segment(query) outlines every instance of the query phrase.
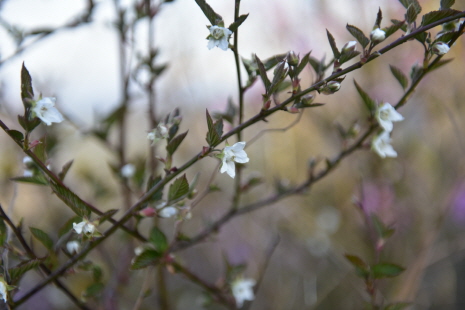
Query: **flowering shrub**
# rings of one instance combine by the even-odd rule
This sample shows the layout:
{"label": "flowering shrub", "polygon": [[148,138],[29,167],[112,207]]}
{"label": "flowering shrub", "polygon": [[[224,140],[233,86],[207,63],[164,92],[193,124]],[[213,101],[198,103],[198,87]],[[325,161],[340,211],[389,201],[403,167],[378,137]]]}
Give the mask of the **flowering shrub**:
{"label": "flowering shrub", "polygon": [[[210,113],[211,107],[201,106],[201,121],[194,112],[183,114],[179,107],[172,107],[164,118],[158,110],[163,105],[156,101],[156,90],[174,97],[181,88],[178,84],[175,92],[155,88],[170,65],[162,64],[151,37],[160,11],[175,1],[132,1],[130,5],[114,1],[117,15],[113,25],[119,39],[122,99],[119,105],[89,129],[84,129],[55,97],[35,96],[41,86],[32,84],[36,73],[30,66],[23,42],[36,37],[38,41],[62,28],[75,28],[91,22],[95,8],[104,5],[90,0],[84,14],[64,27],[23,32],[5,22],[3,26],[17,42],[16,56],[25,59],[20,69],[22,112],[16,117],[6,112],[0,115],[0,127],[21,156],[23,172],[4,181],[9,184],[33,184],[43,189],[38,197],[47,196],[47,211],[36,219],[15,210],[24,200],[0,201],[0,244],[3,248],[0,287],[0,298],[11,310],[27,305],[35,307],[34,295],[41,300],[51,298],[44,289],[53,285],[78,309],[194,309],[215,306],[227,309],[248,308],[255,305],[257,309],[316,308],[341,309],[350,304],[357,308],[393,310],[419,304],[417,290],[427,266],[427,255],[422,252],[421,260],[411,264],[389,246],[404,241],[396,239],[397,230],[415,226],[404,217],[383,210],[382,205],[394,201],[393,187],[399,196],[408,195],[407,174],[398,166],[417,163],[406,152],[407,127],[422,118],[410,110],[400,113],[426,76],[433,75],[452,60],[442,58],[459,46],[453,46],[465,32],[464,13],[453,0],[440,0],[439,9],[424,13],[417,0],[400,0],[404,15],[386,22],[380,9],[373,14],[374,26],[366,30],[347,23],[346,30],[354,40],[338,45],[337,37],[327,30],[329,58],[310,51],[302,55],[291,50],[265,58],[243,56],[239,47],[239,33],[247,23],[250,14],[242,14],[239,0],[234,1],[233,21],[227,28],[223,17],[204,0],[195,0],[197,7],[209,22],[205,52],[211,59],[224,52],[233,54],[238,84],[236,101],[231,98],[223,112]],[[105,169],[113,173],[103,182],[97,181],[104,169],[88,169],[80,176],[72,158],[59,169],[56,152],[67,144],[65,125],[83,136],[95,138],[111,156]],[[403,46],[415,52],[418,47],[423,49],[407,75],[404,62],[389,66],[393,78],[402,88],[402,95],[376,91],[372,83],[347,81],[354,70],[364,71],[368,64],[381,71],[386,54],[394,54]],[[347,184],[358,184],[361,189],[351,203],[360,214],[356,216],[339,207],[326,206],[308,192],[338,170],[355,152],[363,159],[355,165],[360,177],[351,174],[332,179],[330,189],[321,196],[342,206],[352,195]],[[285,132],[303,124],[319,125],[323,131],[294,132],[299,138],[297,146],[306,145],[319,155],[303,163],[300,150],[285,147],[291,138],[276,138],[263,150],[253,145],[272,131]],[[340,100],[341,104],[351,104],[346,92],[353,88],[362,109],[351,108],[353,115],[347,115],[338,107],[338,118],[351,125],[322,120],[321,114],[331,109],[330,100]],[[136,134],[131,131],[143,121],[130,122],[134,101],[142,95],[131,92],[133,86],[143,93],[148,127]],[[343,228],[364,232],[367,241],[363,250],[351,236],[340,242],[340,249],[332,244]],[[299,176],[290,182],[273,175],[274,169],[284,163],[294,163]],[[327,156],[324,145],[309,138],[321,134],[321,141],[333,141],[327,131],[339,133],[338,150]],[[359,284],[358,292],[348,294],[332,287],[320,298],[317,287],[335,284]],[[140,51],[135,35],[143,24],[148,25],[148,51]],[[297,216],[286,201],[302,196],[306,210]],[[263,226],[252,215],[262,209],[269,212],[271,220]],[[133,156],[133,144],[141,141],[148,146],[142,157]],[[449,83],[442,83],[441,105],[452,97]],[[276,117],[285,115],[294,119],[291,125],[281,128]],[[304,238],[308,250],[291,254],[292,248]],[[239,235],[244,237],[239,247],[222,235],[225,230],[228,237]],[[398,282],[402,293],[386,293],[386,286]],[[372,190],[366,193],[365,175],[371,175]],[[229,227],[244,219],[252,221],[234,230]],[[304,291],[301,303],[292,297],[294,291]],[[267,247],[253,238],[260,235],[266,235]],[[92,161],[99,161],[100,152],[91,152]],[[272,204],[278,204],[281,213],[273,214]],[[218,259],[217,246],[221,246],[224,259]],[[252,251],[259,251],[261,259],[251,258]],[[39,205],[40,198],[35,198],[26,205]],[[12,60],[0,57],[0,66]],[[282,154],[267,148],[285,148]],[[52,217],[57,204],[59,219]],[[427,241],[435,240],[428,229]],[[277,254],[281,263],[272,265]],[[329,298],[334,289],[340,296]],[[229,177],[217,181],[225,171]],[[300,226],[298,233],[286,234]],[[299,261],[309,261],[308,269]],[[258,88],[261,97],[252,96]],[[89,278],[80,281],[76,274]],[[411,148],[422,149],[419,142]],[[40,278],[32,276],[39,269]],[[109,190],[116,183],[118,190]],[[252,167],[261,173],[251,173]],[[392,182],[392,186],[377,185]]]}

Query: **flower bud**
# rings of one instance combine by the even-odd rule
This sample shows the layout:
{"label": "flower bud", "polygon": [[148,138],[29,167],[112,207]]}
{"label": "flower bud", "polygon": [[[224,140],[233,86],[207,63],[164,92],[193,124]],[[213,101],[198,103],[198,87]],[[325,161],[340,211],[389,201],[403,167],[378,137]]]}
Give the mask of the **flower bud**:
{"label": "flower bud", "polygon": [[446,43],[442,42],[438,42],[434,44],[432,48],[432,52],[437,55],[443,55],[447,53],[450,49],[450,48]]}
{"label": "flower bud", "polygon": [[299,56],[295,54],[295,52],[294,51],[290,51],[287,56],[287,63],[291,66],[297,66],[299,62]]}
{"label": "flower bud", "polygon": [[378,28],[377,28],[371,32],[370,37],[372,42],[377,43],[382,42],[385,38],[386,32]]}
{"label": "flower bud", "polygon": [[340,89],[341,86],[339,82],[335,81],[331,81],[327,83],[326,86],[325,86],[320,89],[320,92],[326,95],[328,95],[332,94],[336,92]]}
{"label": "flower bud", "polygon": [[315,97],[311,94],[306,94],[308,95],[303,96],[301,100],[304,105],[309,105],[313,102],[314,98]]}
{"label": "flower bud", "polygon": [[358,42],[354,41],[350,41],[348,42],[342,47],[342,51],[343,53],[346,52],[354,51],[356,48],[356,43]]}

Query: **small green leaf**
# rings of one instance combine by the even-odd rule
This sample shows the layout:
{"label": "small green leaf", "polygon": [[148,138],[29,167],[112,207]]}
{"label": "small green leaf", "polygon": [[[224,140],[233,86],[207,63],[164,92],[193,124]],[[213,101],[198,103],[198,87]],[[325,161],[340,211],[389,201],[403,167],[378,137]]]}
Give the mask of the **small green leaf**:
{"label": "small green leaf", "polygon": [[379,238],[384,239],[389,238],[395,231],[395,230],[391,228],[386,226],[374,213],[371,217],[373,224],[377,232]]}
{"label": "small green leaf", "polygon": [[417,17],[418,13],[415,8],[413,4],[410,4],[405,15],[406,22],[409,24],[410,24],[414,23]]}
{"label": "small green leaf", "polygon": [[266,92],[267,94],[271,84],[271,83],[267,76],[266,69],[264,65],[257,55],[255,55],[255,59],[258,67],[259,73],[260,76],[263,82],[265,87]]}
{"label": "small green leaf", "polygon": [[141,254],[135,257],[131,266],[131,269],[134,270],[142,269],[152,265],[156,264],[159,259],[162,255],[154,249],[145,249]]}
{"label": "small green leaf", "polygon": [[411,70],[410,76],[411,78],[412,84],[414,84],[422,77],[424,73],[424,68],[423,70],[422,66],[416,65],[414,65]]}
{"label": "small green leaf", "polygon": [[175,180],[170,186],[168,196],[168,205],[170,201],[174,201],[180,198],[185,195],[189,192],[189,184],[186,178],[186,177],[185,173],[183,176]]}
{"label": "small green leaf", "polygon": [[91,211],[87,204],[80,198],[70,190],[60,185],[53,183],[55,182],[50,182],[50,186],[57,196],[79,216],[87,218],[91,215]]}
{"label": "small green leaf", "polygon": [[445,10],[450,8],[455,4],[455,0],[441,0],[440,2],[440,6],[441,10]]}
{"label": "small green leaf", "polygon": [[335,39],[334,38],[330,32],[326,29],[327,33],[327,35],[330,45],[331,48],[335,59],[339,59],[340,55],[340,53],[336,45]]}
{"label": "small green leaf", "polygon": [[433,23],[444,18],[445,18],[456,15],[457,14],[461,12],[456,10],[450,9],[443,9],[438,11],[433,11],[423,15],[422,20],[421,26],[423,27],[425,26]]}
{"label": "small green leaf", "polygon": [[356,81],[355,79],[354,82],[355,86],[365,105],[369,113],[369,115],[374,116],[376,109],[376,104],[375,100],[370,97],[359,85]]}
{"label": "small green leaf", "polygon": [[357,56],[362,52],[354,50],[352,51],[347,51],[342,53],[340,59],[339,58],[339,63],[342,64],[348,61]]}
{"label": "small green leaf", "polygon": [[377,17],[375,23],[375,28],[381,28],[382,14],[382,12],[380,8],[379,9],[379,10],[377,14]]}
{"label": "small green leaf", "polygon": [[164,233],[157,227],[153,227],[150,233],[149,240],[154,246],[157,251],[161,253],[163,253],[168,247],[168,242],[166,237]]}
{"label": "small green leaf", "polygon": [[[158,177],[153,178],[153,176],[150,176],[148,181],[147,184],[147,191],[148,191],[160,182],[162,178],[161,176],[156,176]],[[161,200],[163,195],[163,188],[153,193],[149,199],[150,202],[155,202]]]}
{"label": "small green leaf", "polygon": [[28,109],[31,105],[31,101],[33,100],[34,96],[34,94],[32,86],[32,79],[28,71],[23,62],[21,72],[21,97],[23,101],[24,106]]}
{"label": "small green leaf", "polygon": [[82,221],[82,217],[78,216],[74,216],[65,222],[60,228],[58,232],[58,234],[59,238],[60,238],[71,231],[73,227],[73,223],[78,223]]}
{"label": "small green leaf", "polygon": [[39,174],[29,177],[16,177],[10,178],[10,180],[18,182],[29,183],[39,185],[48,185],[48,182],[45,176],[41,174]]}
{"label": "small green leaf", "polygon": [[370,40],[371,39],[368,39],[360,29],[352,25],[347,24],[346,27],[346,28],[352,35],[362,46],[364,49],[369,44]]}
{"label": "small green leaf", "polygon": [[3,247],[5,242],[7,239],[7,228],[5,223],[3,219],[1,217],[0,220],[0,247]]}
{"label": "small green leaf", "polygon": [[399,0],[403,6],[407,9],[408,9],[410,5],[413,5],[418,15],[421,11],[421,7],[417,0]]}
{"label": "small green leaf", "polygon": [[47,159],[46,150],[46,144],[47,142],[45,136],[40,139],[38,144],[34,147],[33,152],[41,162],[45,163]]}
{"label": "small green leaf", "polygon": [[390,65],[390,69],[392,73],[399,83],[404,90],[407,88],[408,84],[408,79],[406,75],[398,68],[392,65]]}
{"label": "small green leaf", "polygon": [[447,64],[453,60],[454,59],[449,59],[443,60],[441,59],[429,68],[428,72],[430,72],[443,66]]}
{"label": "small green leaf", "polygon": [[271,69],[278,64],[278,63],[282,61],[287,57],[287,53],[285,54],[281,54],[275,55],[267,59],[263,62],[264,67],[266,71]]}
{"label": "small green leaf", "polygon": [[324,72],[324,60],[320,61],[315,58],[311,56],[309,58],[309,62],[312,67],[317,75],[322,75]]}
{"label": "small green leaf", "polygon": [[247,18],[249,14],[243,14],[245,15],[240,15],[237,20],[236,20],[227,28],[233,32],[236,32],[238,28]]}
{"label": "small green leaf", "polygon": [[367,278],[369,274],[369,265],[365,262],[359,257],[354,255],[346,254],[345,253],[345,258],[355,267],[357,275],[363,278]]}
{"label": "small green leaf", "polygon": [[64,180],[65,177],[72,165],[74,160],[70,160],[64,165],[63,166],[61,171],[59,172],[58,177],[62,180]]}
{"label": "small green leaf", "polygon": [[388,27],[383,28],[382,30],[385,31],[385,38],[387,38],[397,31],[399,29],[404,25],[404,21],[400,21],[402,22],[395,23],[392,25]]}
{"label": "small green leaf", "polygon": [[309,60],[311,52],[310,52],[306,54],[305,54],[302,59],[298,65],[295,70],[295,74],[296,76],[300,75],[300,74],[308,63],[309,63]]}
{"label": "small green leaf", "polygon": [[24,135],[20,132],[16,130],[8,130],[7,133],[17,142],[22,142],[24,139]]}
{"label": "small green leaf", "polygon": [[103,277],[103,272],[101,267],[97,265],[93,265],[92,268],[92,274],[94,282],[101,282]]}
{"label": "small green leaf", "polygon": [[221,16],[215,12],[205,0],[195,0],[195,1],[199,6],[212,25],[217,25],[223,20]]}
{"label": "small green leaf", "polygon": [[28,271],[36,268],[40,265],[41,261],[38,259],[34,259],[32,260],[24,261],[12,268],[8,269],[8,273],[9,273],[11,279],[11,283],[9,284],[14,284],[18,282],[24,274]]}
{"label": "small green leaf", "polygon": [[221,129],[221,135],[222,133],[222,122],[221,124],[221,128],[216,128],[220,126],[219,125],[218,122],[214,123],[207,109],[206,114],[208,130],[206,138],[207,143],[211,146],[214,146],[220,143],[221,139],[221,137],[218,132],[217,129]]}
{"label": "small green leaf", "polygon": [[34,237],[38,240],[51,252],[53,251],[53,247],[54,245],[53,241],[48,235],[48,234],[41,230],[37,228],[31,227],[29,227],[31,232]]}
{"label": "small green leaf", "polygon": [[174,154],[178,147],[186,136],[188,132],[187,130],[186,132],[179,135],[174,138],[167,144],[166,149],[169,154],[172,155]]}
{"label": "small green leaf", "polygon": [[398,265],[390,263],[379,263],[372,266],[371,270],[374,278],[376,279],[394,277],[398,275],[403,272],[406,269]]}
{"label": "small green leaf", "polygon": [[88,286],[82,294],[84,298],[95,298],[99,296],[103,291],[105,287],[106,286],[102,283],[98,282],[99,283],[93,283]]}

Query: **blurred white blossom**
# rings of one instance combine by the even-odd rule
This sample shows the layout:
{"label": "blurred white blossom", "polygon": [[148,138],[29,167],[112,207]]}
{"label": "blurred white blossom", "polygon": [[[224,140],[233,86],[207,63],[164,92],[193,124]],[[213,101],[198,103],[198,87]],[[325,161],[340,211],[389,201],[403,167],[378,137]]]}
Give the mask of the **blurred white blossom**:
{"label": "blurred white blossom", "polygon": [[42,122],[49,126],[53,123],[61,123],[64,119],[61,113],[55,108],[55,104],[56,98],[49,97],[45,97],[35,103],[32,109],[36,117],[40,118]]}
{"label": "blurred white blossom", "polygon": [[380,126],[387,132],[391,132],[393,128],[393,122],[396,122],[404,120],[403,116],[398,112],[395,109],[391,104],[387,103],[382,103],[377,109],[375,115],[376,118]]}
{"label": "blurred white blossom", "polygon": [[80,251],[80,243],[78,241],[74,240],[75,241],[70,241],[66,244],[66,248],[68,252],[72,254],[77,253]]}
{"label": "blurred white blossom", "polygon": [[237,308],[241,308],[246,300],[250,301],[254,300],[254,296],[253,287],[256,283],[255,279],[239,278],[232,283],[232,292],[235,299]]}
{"label": "blurred white blossom", "polygon": [[372,42],[378,43],[384,40],[386,35],[385,31],[382,30],[378,28],[377,28],[371,32],[370,37]]}
{"label": "blurred white blossom", "polygon": [[233,178],[235,177],[235,166],[234,162],[241,163],[246,163],[250,161],[244,149],[246,142],[238,142],[231,146],[226,146],[222,153],[222,166],[220,170],[221,173],[227,172],[228,175]]}
{"label": "blurred white blossom", "polygon": [[165,139],[169,137],[169,129],[165,124],[161,123],[159,123],[155,129],[148,133],[147,138],[147,139],[152,141],[152,145],[156,144],[159,141],[163,139]]}
{"label": "blurred white blossom", "polygon": [[77,224],[75,223],[73,223],[73,228],[77,234],[93,235],[96,230],[96,228],[94,224],[86,220],[83,221]]}
{"label": "blurred white blossom", "polygon": [[130,178],[135,175],[134,174],[136,170],[134,165],[129,163],[122,167],[120,171],[122,177],[123,176],[125,178]]}
{"label": "blurred white blossom", "polygon": [[372,148],[381,158],[390,157],[397,157],[397,152],[395,151],[390,143],[391,141],[389,133],[390,132],[384,131],[382,133],[378,135],[372,140],[372,145],[371,143]]}
{"label": "blurred white blossom", "polygon": [[7,287],[4,281],[4,279],[1,279],[0,284],[0,296],[2,297],[0,297],[6,304],[7,300]]}
{"label": "blurred white blossom", "polygon": [[206,38],[209,40],[208,45],[208,49],[211,49],[216,46],[220,48],[225,51],[228,49],[229,43],[229,38],[232,33],[233,32],[228,29],[223,27],[215,26],[210,26],[209,29],[210,31],[210,35]]}
{"label": "blurred white blossom", "polygon": [[450,48],[446,43],[442,42],[438,42],[434,44],[432,48],[432,52],[437,55],[443,55],[447,53],[450,49]]}

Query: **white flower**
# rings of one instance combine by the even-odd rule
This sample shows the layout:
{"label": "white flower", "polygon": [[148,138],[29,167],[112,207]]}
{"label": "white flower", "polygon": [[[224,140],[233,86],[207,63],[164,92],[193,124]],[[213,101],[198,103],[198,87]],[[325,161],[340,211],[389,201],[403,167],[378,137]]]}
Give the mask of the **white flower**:
{"label": "white flower", "polygon": [[221,173],[227,172],[230,177],[235,178],[235,166],[234,162],[241,163],[245,163],[249,162],[249,158],[247,156],[246,152],[243,150],[247,142],[238,142],[231,146],[226,146],[223,151],[222,166],[220,170]]}
{"label": "white flower", "polygon": [[135,248],[134,251],[135,255],[138,256],[144,252],[145,248],[144,246],[139,246]]}
{"label": "white flower", "polygon": [[371,143],[372,148],[381,158],[390,157],[397,157],[397,153],[390,144],[391,140],[389,134],[389,132],[385,131],[382,132],[382,133],[378,135],[372,140],[372,145]]}
{"label": "white flower", "polygon": [[178,209],[172,206],[169,206],[164,208],[158,212],[158,215],[163,218],[170,218],[178,214]]}
{"label": "white flower", "polygon": [[80,243],[77,241],[71,241],[66,244],[67,251],[72,254],[78,253],[80,250]]}
{"label": "white flower", "polygon": [[350,41],[346,43],[342,48],[342,50],[343,52],[354,51],[356,48],[357,41]]}
{"label": "white flower", "polygon": [[371,32],[370,36],[372,41],[376,43],[378,43],[384,40],[386,35],[385,31],[382,30],[378,28],[377,28]]}
{"label": "white flower", "polygon": [[35,105],[32,110],[36,117],[40,118],[45,124],[49,126],[53,123],[61,123],[64,119],[61,113],[54,107],[55,105],[56,98],[49,97],[45,97],[35,103]]}
{"label": "white flower", "polygon": [[121,175],[126,178],[130,178],[134,175],[135,171],[136,170],[134,165],[129,163],[123,166],[120,171]]}
{"label": "white flower", "polygon": [[87,235],[92,235],[95,231],[96,229],[94,224],[85,220],[84,221],[77,224],[75,223],[73,223],[73,228],[77,234],[81,234],[83,233]]}
{"label": "white flower", "polygon": [[234,297],[236,301],[236,305],[239,309],[243,306],[243,302],[246,300],[250,301],[254,300],[254,293],[252,288],[256,284],[255,280],[251,279],[239,278],[232,283],[232,292]]}
{"label": "white flower", "polygon": [[0,284],[0,293],[1,297],[0,297],[6,304],[7,300],[7,286],[5,284],[3,279],[1,279]]}
{"label": "white flower", "polygon": [[228,29],[223,27],[216,26],[212,26],[208,29],[210,30],[210,35],[206,38],[209,39],[208,45],[208,49],[211,49],[216,46],[220,48],[225,51],[228,49],[229,43],[229,38],[232,33],[233,32]]}
{"label": "white flower", "polygon": [[23,164],[27,166],[29,165],[27,164],[33,163],[33,161],[31,157],[27,156],[26,155],[23,159]]}
{"label": "white flower", "polygon": [[446,43],[442,42],[438,42],[433,45],[432,50],[433,53],[439,55],[443,55],[447,53],[450,49],[450,48]]}
{"label": "white flower", "polygon": [[159,123],[155,129],[148,133],[147,138],[147,139],[152,141],[152,145],[163,139],[165,139],[169,137],[169,131],[168,127],[164,124],[163,123]]}
{"label": "white flower", "polygon": [[393,128],[393,122],[396,122],[404,120],[403,116],[400,113],[396,111],[394,107],[388,103],[382,103],[377,109],[375,115],[376,118],[380,126],[387,132],[391,132]]}

